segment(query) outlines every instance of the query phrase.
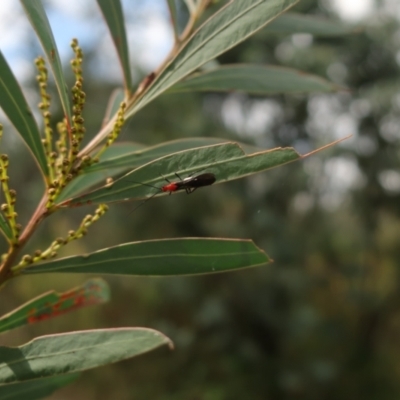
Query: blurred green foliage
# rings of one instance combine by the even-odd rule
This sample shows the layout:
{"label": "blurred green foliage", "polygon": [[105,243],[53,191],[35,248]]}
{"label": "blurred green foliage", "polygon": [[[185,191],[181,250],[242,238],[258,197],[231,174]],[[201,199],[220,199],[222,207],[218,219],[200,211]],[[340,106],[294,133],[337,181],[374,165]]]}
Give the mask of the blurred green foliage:
{"label": "blurred green foliage", "polygon": [[[218,400],[241,399],[393,399],[400,395],[400,283],[398,270],[400,251],[399,123],[400,119],[399,50],[400,21],[386,12],[384,3],[379,3],[375,18],[359,33],[342,38],[306,38],[260,33],[221,57],[220,62],[279,63],[328,77],[351,90],[337,94],[304,96],[275,96],[268,99],[242,95],[204,94],[165,95],[129,121],[122,136],[148,144],[188,136],[215,136],[244,141],[266,147],[293,146],[303,153],[342,136],[353,134],[353,139],[306,160],[246,179],[197,191],[194,196],[178,195],[155,199],[127,218],[132,205],[114,205],[108,216],[98,223],[96,238],[71,244],[70,252],[87,251],[127,241],[169,237],[198,236],[250,237],[276,261],[271,266],[234,273],[192,278],[139,279],[114,277],[108,279],[112,289],[112,302],[104,307],[86,310],[5,336],[9,344],[15,344],[36,335],[74,329],[120,326],[145,326],[161,330],[175,342],[175,352],[162,349],[152,354],[86,373],[77,383],[63,390],[66,398],[103,399]],[[5,312],[31,297],[51,288],[63,290],[81,282],[82,276],[51,276],[47,278],[25,277],[7,285],[0,310]],[[85,88],[88,100],[87,121],[97,128],[111,88],[85,74]],[[67,214],[54,225],[50,217],[32,244],[32,248],[77,223],[85,210],[77,210],[75,223]],[[271,122],[255,136],[250,128],[252,112],[260,103],[271,107]],[[228,102],[237,104],[248,123],[241,126],[229,123]],[[309,0],[300,4],[299,11],[328,15],[330,10]],[[21,154],[18,176],[28,176],[33,162]],[[91,108],[91,99],[105,99]],[[20,178],[22,186],[33,184]],[[354,179],[345,184],[355,170]]]}

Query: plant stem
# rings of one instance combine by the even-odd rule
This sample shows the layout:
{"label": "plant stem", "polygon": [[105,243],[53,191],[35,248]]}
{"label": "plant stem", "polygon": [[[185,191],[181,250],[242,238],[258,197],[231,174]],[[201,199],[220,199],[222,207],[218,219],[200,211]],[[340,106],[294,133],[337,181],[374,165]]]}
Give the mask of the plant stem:
{"label": "plant stem", "polygon": [[10,270],[14,263],[16,258],[20,252],[20,251],[32,235],[36,228],[41,222],[49,213],[45,206],[47,201],[47,195],[44,195],[38,206],[20,237],[17,245],[11,246],[6,259],[0,267],[0,286],[7,280],[10,278],[9,275]]}

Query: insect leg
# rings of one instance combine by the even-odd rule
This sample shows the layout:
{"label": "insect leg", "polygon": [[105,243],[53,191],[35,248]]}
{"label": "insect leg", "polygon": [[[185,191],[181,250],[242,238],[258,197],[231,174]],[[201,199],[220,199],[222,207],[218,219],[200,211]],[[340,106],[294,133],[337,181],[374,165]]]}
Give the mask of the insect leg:
{"label": "insect leg", "polygon": [[171,183],[169,179],[167,178],[162,174],[159,174],[169,183]]}
{"label": "insect leg", "polygon": [[180,181],[184,181],[183,180],[177,172],[175,172],[176,177],[177,176]]}

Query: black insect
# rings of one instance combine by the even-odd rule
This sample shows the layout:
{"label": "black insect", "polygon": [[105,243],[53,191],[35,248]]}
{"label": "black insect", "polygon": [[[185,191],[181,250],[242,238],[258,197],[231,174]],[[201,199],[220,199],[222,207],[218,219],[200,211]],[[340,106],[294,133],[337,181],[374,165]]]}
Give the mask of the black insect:
{"label": "black insect", "polygon": [[171,181],[164,177],[164,178],[168,183],[161,187],[154,186],[146,183],[136,182],[137,183],[157,189],[157,192],[152,195],[141,203],[131,211],[131,213],[151,199],[155,196],[160,192],[169,192],[170,195],[173,192],[184,190],[188,194],[192,193],[197,189],[204,186],[209,186],[215,183],[216,179],[215,175],[211,173],[204,173],[197,175],[193,176],[189,176],[183,179],[182,179],[178,173],[175,173],[176,177],[180,180],[171,182]]}

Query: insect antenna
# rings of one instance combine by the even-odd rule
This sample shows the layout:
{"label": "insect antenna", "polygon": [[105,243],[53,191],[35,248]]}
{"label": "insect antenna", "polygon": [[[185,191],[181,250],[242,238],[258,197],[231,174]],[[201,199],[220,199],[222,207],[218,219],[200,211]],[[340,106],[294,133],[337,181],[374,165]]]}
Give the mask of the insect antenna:
{"label": "insect antenna", "polygon": [[128,215],[130,215],[136,210],[150,200],[159,193],[157,192],[153,194],[145,200],[143,201],[128,213]]}
{"label": "insect antenna", "polygon": [[160,192],[161,192],[161,189],[159,187],[149,184],[141,182],[129,180],[126,181],[130,182],[135,183],[145,186],[151,187],[156,189],[159,190],[143,201],[129,212],[128,215],[132,214],[133,212],[150,200]]}
{"label": "insect antenna", "polygon": [[160,188],[156,186],[146,183],[135,181],[130,180],[126,180],[127,182],[136,183],[141,185],[150,187],[160,190]]}

